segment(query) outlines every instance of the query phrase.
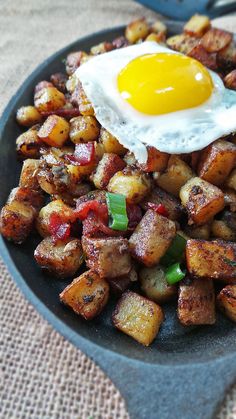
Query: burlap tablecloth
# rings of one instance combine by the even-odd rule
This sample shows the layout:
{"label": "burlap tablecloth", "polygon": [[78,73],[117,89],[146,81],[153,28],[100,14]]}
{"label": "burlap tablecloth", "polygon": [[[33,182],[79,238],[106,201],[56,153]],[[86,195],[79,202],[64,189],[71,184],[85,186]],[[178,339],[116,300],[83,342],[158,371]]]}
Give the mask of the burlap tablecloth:
{"label": "burlap tablecloth", "polygon": [[[0,295],[0,419],[26,419],[67,419],[128,419],[125,403],[117,389],[97,366],[56,332],[48,324],[25,299],[16,287],[1,260],[0,263],[1,290]],[[156,17],[153,13],[127,0],[69,0],[0,0],[0,113],[21,83],[41,61],[57,50],[80,37],[103,28],[126,23],[135,17],[144,15],[150,17]],[[229,419],[236,418],[236,385],[228,395],[217,419]]]}

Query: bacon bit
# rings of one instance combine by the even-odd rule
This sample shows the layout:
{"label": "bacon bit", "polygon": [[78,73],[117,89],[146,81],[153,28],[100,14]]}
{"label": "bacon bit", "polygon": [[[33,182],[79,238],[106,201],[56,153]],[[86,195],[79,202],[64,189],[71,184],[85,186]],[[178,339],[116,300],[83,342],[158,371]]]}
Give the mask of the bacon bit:
{"label": "bacon bit", "polygon": [[95,161],[95,149],[94,142],[90,142],[86,143],[76,144],[74,155],[67,154],[63,157],[74,165],[79,166],[85,166],[91,164]]}
{"label": "bacon bit", "polygon": [[70,236],[70,232],[71,228],[70,224],[64,221],[62,217],[58,214],[57,213],[53,213],[50,215],[49,224],[49,230],[51,234],[56,241],[59,240],[65,240]]}
{"label": "bacon bit", "polygon": [[44,81],[40,81],[35,87],[34,94],[38,93],[38,92],[44,88],[50,87],[54,87],[54,85],[50,82],[43,80]]}
{"label": "bacon bit", "polygon": [[53,111],[43,112],[41,112],[41,115],[46,118],[51,115],[55,115],[63,117],[67,119],[70,119],[74,117],[80,116],[81,114],[78,108],[60,108]]}
{"label": "bacon bit", "polygon": [[128,219],[129,220],[128,227],[129,230],[134,230],[141,220],[142,218],[142,213],[141,209],[138,205],[132,204],[127,204],[126,207]]}
{"label": "bacon bit", "polygon": [[205,66],[213,70],[217,70],[217,66],[216,53],[210,53],[205,50],[203,46],[199,44],[200,45],[195,46],[187,55],[199,61]]}
{"label": "bacon bit", "polygon": [[148,208],[153,210],[157,213],[165,217],[168,217],[169,215],[168,211],[164,205],[162,204],[157,204],[149,202],[148,201],[147,206]]}

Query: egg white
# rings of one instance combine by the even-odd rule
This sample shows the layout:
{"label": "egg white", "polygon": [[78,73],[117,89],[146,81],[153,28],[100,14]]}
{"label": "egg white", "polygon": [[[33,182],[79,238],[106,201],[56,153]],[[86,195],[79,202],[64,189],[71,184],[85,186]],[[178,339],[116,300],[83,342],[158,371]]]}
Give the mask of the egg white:
{"label": "egg white", "polygon": [[146,115],[136,110],[122,98],[117,87],[117,77],[120,71],[133,59],[144,54],[165,52],[177,54],[175,52],[154,42],[143,42],[143,43],[116,50],[94,57],[76,70],[75,75],[81,83],[88,98],[92,103],[96,117],[100,124],[119,140],[119,142],[135,154],[136,159],[141,163],[146,162],[147,156],[146,145],[152,145],[161,151],[173,154],[187,153],[202,149],[215,140],[236,130],[236,92],[225,88],[221,79],[215,72],[209,70],[214,86],[213,92],[210,98],[200,106],[162,115]]}

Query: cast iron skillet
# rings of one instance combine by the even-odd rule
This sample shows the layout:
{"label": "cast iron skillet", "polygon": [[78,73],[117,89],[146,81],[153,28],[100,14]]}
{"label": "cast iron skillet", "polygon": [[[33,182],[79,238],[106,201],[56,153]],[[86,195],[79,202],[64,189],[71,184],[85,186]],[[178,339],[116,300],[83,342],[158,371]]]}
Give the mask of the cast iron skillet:
{"label": "cast iron skillet", "polygon": [[[58,294],[69,282],[47,278],[36,265],[33,258],[33,251],[40,238],[34,236],[21,246],[14,245],[0,238],[1,253],[14,279],[25,295],[41,314],[62,334],[96,361],[112,379],[126,399],[131,418],[136,419],[207,419],[212,417],[224,395],[225,389],[231,385],[236,376],[236,356],[235,345],[236,329],[233,324],[219,314],[216,325],[196,328],[184,328],[178,324],[174,305],[163,307],[167,318],[158,337],[150,348],[145,348],[112,327],[110,317],[115,302],[110,303],[103,314],[91,322],[87,322],[59,303]],[[123,32],[123,26],[97,33],[75,42],[52,56],[36,69],[10,101],[0,121],[0,177],[1,181],[0,198],[0,206],[4,205],[11,188],[17,185],[21,165],[17,162],[15,150],[15,138],[21,131],[15,120],[15,112],[19,106],[31,103],[34,86],[39,81],[48,78],[51,73],[63,70],[62,61],[70,51],[81,49],[86,51],[93,45],[120,36]],[[181,23],[168,22],[170,34],[180,32],[182,28]]]}

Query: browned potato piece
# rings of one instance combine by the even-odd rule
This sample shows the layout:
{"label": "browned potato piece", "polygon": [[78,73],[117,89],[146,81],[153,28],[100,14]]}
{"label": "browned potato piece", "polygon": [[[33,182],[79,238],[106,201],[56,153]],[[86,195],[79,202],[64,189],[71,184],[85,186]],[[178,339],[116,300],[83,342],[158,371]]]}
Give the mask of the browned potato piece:
{"label": "browned potato piece", "polygon": [[33,106],[23,106],[17,110],[16,118],[18,123],[21,125],[28,127],[29,127],[42,121],[42,117],[38,110]]}
{"label": "browned potato piece", "polygon": [[131,291],[127,291],[122,296],[117,305],[112,317],[115,327],[133,338],[145,346],[149,346],[155,338],[164,319],[164,316],[161,307],[155,303]]}
{"label": "browned potato piece", "polygon": [[145,39],[147,36],[149,32],[148,24],[147,23],[145,18],[141,18],[132,22],[126,27],[125,34],[126,39],[130,42],[129,43],[133,44],[142,39]]}
{"label": "browned potato piece", "polygon": [[197,226],[191,225],[187,225],[184,230],[186,233],[190,238],[208,240],[210,237],[211,228],[210,224],[205,224],[203,225]]}
{"label": "browned potato piece", "polygon": [[2,208],[0,216],[0,233],[7,239],[19,244],[23,242],[27,237],[32,229],[34,220],[36,213],[35,209],[31,206],[25,203],[17,201],[12,201],[11,203],[7,204]]}
{"label": "browned potato piece", "polygon": [[214,324],[216,319],[215,316],[215,296],[213,284],[212,280],[206,279],[191,279],[187,278],[180,282],[179,290],[178,305],[178,316],[180,323],[186,326],[195,325]]}
{"label": "browned potato piece", "polygon": [[149,41],[154,42],[161,43],[165,42],[166,36],[165,34],[160,32],[161,33],[153,33],[155,32],[151,33],[146,37],[145,41]]}
{"label": "browned potato piece", "polygon": [[158,265],[151,268],[142,268],[139,272],[139,276],[141,284],[141,288],[144,293],[149,299],[154,301],[160,304],[164,303],[172,299],[177,293],[177,287],[174,285],[169,285],[166,279],[164,268]]}
{"label": "browned potato piece", "polygon": [[38,127],[36,126],[37,127],[33,127],[19,136],[16,140],[16,147],[17,153],[20,158],[39,158],[40,154],[39,151],[42,144],[42,143],[38,136]]}
{"label": "browned potato piece", "polygon": [[187,182],[180,190],[180,197],[182,204],[187,210],[189,218],[189,224],[197,224],[199,225],[204,224],[211,220],[215,215],[223,209],[225,204],[224,199],[224,195],[220,189],[204,180],[197,177],[194,177]]}
{"label": "browned potato piece", "polygon": [[227,74],[224,78],[224,83],[227,88],[231,89],[236,90],[236,70],[232,70],[231,72]]}
{"label": "browned potato piece", "polygon": [[217,53],[217,61],[220,67],[225,70],[226,69],[230,70],[229,71],[234,69],[236,64],[236,46],[233,40],[227,47]]}
{"label": "browned potato piece", "polygon": [[47,112],[54,111],[59,108],[63,107],[65,105],[66,101],[64,94],[54,87],[46,87],[41,89],[35,94],[34,99],[34,104],[37,109],[40,113],[43,112]]}
{"label": "browned potato piece", "polygon": [[104,148],[104,151],[107,153],[114,153],[120,156],[122,156],[126,153],[127,149],[125,149],[123,145],[119,143],[119,142],[113,135],[103,128],[101,128],[100,132],[99,141],[103,144]]}
{"label": "browned potato piece", "polygon": [[230,282],[236,282],[236,272],[234,264],[236,261],[236,243],[228,242],[217,240],[212,241],[198,240],[191,239],[187,241],[186,252],[186,258],[188,271],[191,275],[203,278],[208,278],[222,280]]}
{"label": "browned potato piece", "polygon": [[166,171],[162,174],[154,178],[158,186],[177,197],[178,198],[181,187],[190,179],[194,176],[192,169],[182,160],[178,156],[172,155],[169,160]]}
{"label": "browned potato piece", "polygon": [[68,222],[73,221],[74,217],[73,209],[71,208],[67,205],[61,200],[54,200],[42,208],[41,209],[38,216],[36,220],[36,227],[39,233],[42,237],[45,237],[50,236],[50,231],[49,227],[50,217],[52,213],[56,213],[60,215],[63,215],[63,219]]}
{"label": "browned potato piece", "polygon": [[184,28],[184,32],[190,35],[195,36],[201,38],[205,32],[209,29],[210,29],[211,24],[209,19],[208,16],[201,15],[195,14],[190,19],[185,25]]}
{"label": "browned potato piece", "polygon": [[221,291],[218,295],[217,298],[218,307],[220,308],[223,313],[233,321],[236,322],[236,285],[229,285],[224,288]]}
{"label": "browned potato piece", "polygon": [[93,55],[99,55],[104,53],[107,52],[108,52],[115,48],[113,47],[112,43],[108,42],[102,42],[97,45],[93,45],[95,46],[91,47],[90,52]]}
{"label": "browned potato piece", "polygon": [[82,245],[86,260],[87,266],[98,273],[100,277],[105,278],[113,278],[124,275],[128,274],[130,271],[132,266],[131,263],[131,258],[129,252],[128,244],[128,240],[124,238],[117,237],[111,238],[112,237],[104,238],[92,238],[84,236],[82,238]]}
{"label": "browned potato piece", "polygon": [[42,240],[36,248],[34,254],[36,260],[40,267],[48,271],[56,276],[61,278],[65,278],[74,275],[79,269],[83,262],[83,253],[81,243],[79,239],[74,238],[70,238],[66,240],[62,241],[56,241],[51,237],[47,237]]}
{"label": "browned potato piece", "polygon": [[227,179],[226,178],[225,185],[226,187],[234,189],[236,192],[236,169],[234,169],[230,174]]}
{"label": "browned potato piece", "polygon": [[152,188],[150,193],[141,204],[142,208],[147,210],[148,208],[148,203],[163,204],[167,210],[168,212],[168,218],[174,221],[176,221],[180,219],[183,213],[183,209],[180,204],[178,200],[173,196],[167,193],[167,192],[156,186]]}
{"label": "browned potato piece", "polygon": [[234,166],[236,161],[236,146],[228,141],[222,140],[218,140],[208,146],[201,154],[200,160],[198,166],[198,175],[203,179],[215,185],[220,185],[224,182]]}
{"label": "browned potato piece", "polygon": [[80,315],[86,319],[86,320],[90,320],[99,314],[107,303],[109,295],[109,285],[104,279],[100,278],[96,272],[90,270],[85,272],[78,277],[61,292],[60,297],[61,302],[69,306],[75,313]]}
{"label": "browned potato piece", "polygon": [[205,50],[210,53],[218,52],[222,50],[228,46],[231,42],[233,37],[233,34],[224,30],[216,28],[211,28],[211,29],[207,31],[203,37],[201,39],[201,43]]}
{"label": "browned potato piece", "polygon": [[76,144],[79,143],[84,143],[97,140],[100,130],[99,124],[94,116],[80,116],[74,118],[70,120],[70,140]]}
{"label": "browned potato piece", "polygon": [[113,153],[105,153],[100,161],[97,166],[94,173],[92,174],[91,179],[93,182],[96,188],[101,189],[105,189],[107,186],[110,180],[114,175],[115,173],[124,169],[125,165],[124,161],[117,155]]}
{"label": "browned potato piece", "polygon": [[169,158],[169,154],[162,152],[158,151],[155,147],[149,146],[147,146],[148,158],[146,163],[140,164],[138,163],[137,165],[141,170],[145,172],[149,172],[162,171],[166,169]]}
{"label": "browned potato piece", "polygon": [[134,258],[143,263],[146,267],[151,267],[157,264],[165,253],[170,245],[176,233],[176,227],[174,222],[162,216],[151,210],[148,210],[134,231],[129,240],[129,246],[131,254]]}
{"label": "browned potato piece", "polygon": [[150,190],[151,184],[150,180],[147,175],[137,170],[133,170],[127,167],[122,171],[118,171],[110,180],[107,189],[110,193],[111,192],[124,195],[126,198],[128,203],[135,204],[141,202],[144,197],[148,194]]}
{"label": "browned potato piece", "polygon": [[94,114],[94,110],[91,103],[88,99],[85,93],[81,83],[80,84],[76,78],[75,81],[72,75],[72,78],[67,83],[67,90],[69,86],[69,82],[70,82],[70,89],[72,89],[73,90],[71,98],[71,102],[74,106],[78,107],[81,114],[81,115],[86,116],[93,116]]}
{"label": "browned potato piece", "polygon": [[45,143],[51,146],[56,147],[62,147],[69,137],[69,133],[70,127],[69,123],[63,118],[59,116],[55,115],[50,115],[45,121],[41,127],[38,133],[38,137]]}
{"label": "browned potato piece", "polygon": [[206,51],[204,47],[200,44],[196,44],[191,50],[187,52],[187,55],[199,61],[205,66],[213,70],[217,70],[218,66],[216,53],[211,53]]}
{"label": "browned potato piece", "polygon": [[211,227],[211,232],[213,237],[228,241],[235,241],[236,239],[236,231],[232,230],[226,223],[225,221],[219,220],[213,220]]}
{"label": "browned potato piece", "polygon": [[8,198],[7,203],[11,203],[14,201],[20,202],[31,206],[37,210],[43,205],[44,199],[43,195],[41,191],[30,189],[32,188],[24,187],[15,187],[17,188],[13,188]]}
{"label": "browned potato piece", "polygon": [[40,165],[40,161],[36,159],[26,159],[23,163],[19,182],[19,186],[29,188],[35,190],[39,189],[39,185],[37,177]]}
{"label": "browned potato piece", "polygon": [[195,46],[199,44],[199,40],[195,37],[192,37],[186,34],[180,34],[171,37],[167,39],[166,44],[167,42],[167,46],[176,51],[178,51],[184,54],[188,54]]}
{"label": "browned potato piece", "polygon": [[[156,42],[164,42],[166,37],[167,29],[165,23],[160,20],[156,20],[151,26],[151,35],[155,35],[159,38],[156,38]],[[146,40],[149,40],[147,36]],[[154,40],[153,38],[152,40]]]}

